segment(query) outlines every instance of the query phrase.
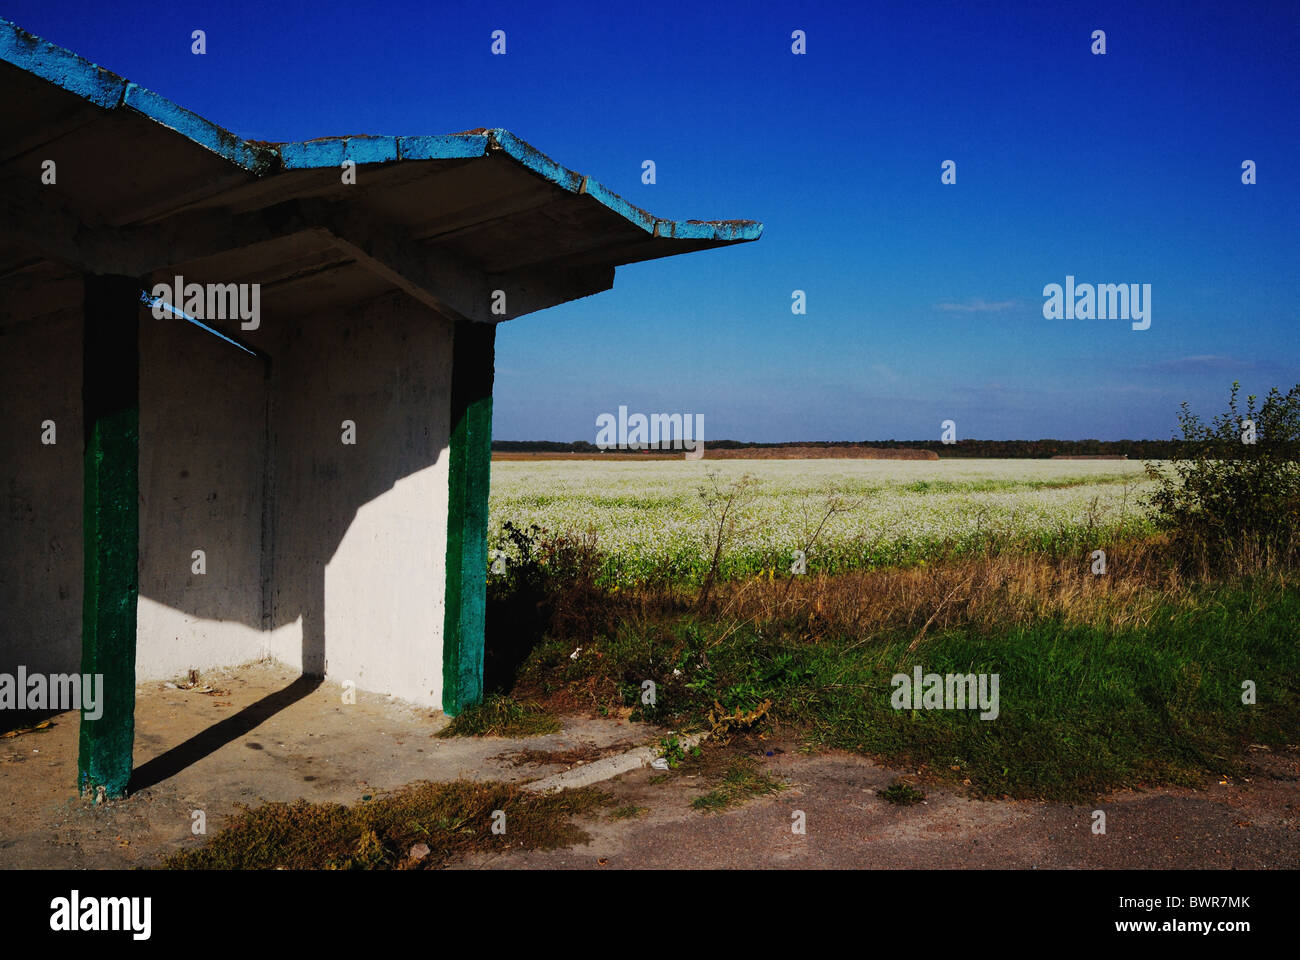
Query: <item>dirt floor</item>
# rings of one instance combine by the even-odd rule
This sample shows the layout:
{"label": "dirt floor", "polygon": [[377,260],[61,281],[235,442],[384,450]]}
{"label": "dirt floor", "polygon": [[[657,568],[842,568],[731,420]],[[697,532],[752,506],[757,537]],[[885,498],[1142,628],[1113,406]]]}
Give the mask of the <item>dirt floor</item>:
{"label": "dirt floor", "polygon": [[[580,822],[590,841],[565,850],[472,855],[459,868],[820,868],[969,867],[1032,868],[1295,868],[1300,865],[1300,750],[1255,751],[1249,780],[1207,783],[1202,790],[1162,789],[1123,793],[1091,805],[973,801],[952,790],[924,784],[925,802],[897,807],[879,795],[901,772],[839,751],[808,755],[797,742],[749,740],[706,749],[703,759],[666,772],[645,767],[599,785],[616,802]],[[136,786],[128,799],[96,807],[75,798],[78,717],[60,714],[47,729],[0,740],[0,868],[99,868],[153,866],[172,851],[203,842],[192,831],[194,811],[203,811],[209,835],[239,806],[291,800],[350,803],[415,781],[466,778],[523,782],[659,739],[663,731],[614,719],[566,718],[562,733],[524,739],[436,737],[448,720],[439,713],[366,693],[347,705],[337,684],[306,685],[284,667],[259,664],[202,676],[195,687],[149,683],[137,690]],[[717,787],[739,757],[784,788],[715,814],[696,811],[690,801]],[[1093,834],[1093,810],[1106,813],[1106,834]],[[802,810],[806,833],[792,831],[795,812]]]}
{"label": "dirt floor", "polygon": [[[336,684],[304,685],[293,672],[278,665],[257,664],[203,676],[192,690],[152,682],[137,688],[135,778],[139,782],[127,799],[95,807],[75,798],[79,717],[74,712],[58,715],[46,730],[0,740],[0,868],[116,868],[154,865],[165,855],[203,840],[192,832],[193,811],[203,811],[210,836],[238,806],[292,800],[348,803],[419,780],[492,779],[517,782],[559,772],[578,762],[645,743],[660,735],[655,729],[619,721],[567,720],[561,733],[519,740],[496,738],[437,738],[436,733],[449,722],[443,714],[379,696],[356,692],[354,704],[344,704],[342,688]],[[567,754],[566,763],[548,763],[525,750]]]}

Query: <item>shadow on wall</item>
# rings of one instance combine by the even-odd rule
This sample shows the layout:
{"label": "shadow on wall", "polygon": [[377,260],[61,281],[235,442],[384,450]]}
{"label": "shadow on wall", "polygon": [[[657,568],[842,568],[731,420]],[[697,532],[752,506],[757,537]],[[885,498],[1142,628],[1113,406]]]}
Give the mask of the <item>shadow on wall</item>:
{"label": "shadow on wall", "polygon": [[[177,318],[158,319],[141,307],[140,586],[137,676],[152,679],[272,656],[302,670],[303,678],[136,770],[133,788],[162,780],[314,690],[326,672],[368,688],[432,704],[440,694],[442,633],[452,324],[404,295],[390,295],[363,306],[277,321],[289,307],[267,295],[260,329],[240,336],[272,357],[268,364]],[[4,636],[0,668],[66,672],[80,669],[81,537],[80,362],[80,309],[53,328],[35,322],[1,329],[7,347],[0,368],[31,388],[21,399],[20,427],[5,426],[0,448],[19,469],[8,480],[11,504],[5,523],[25,554],[0,563],[0,612],[23,633]],[[58,447],[42,447],[35,427],[47,416],[60,419]],[[354,443],[344,443],[344,420],[354,423]]]}
{"label": "shadow on wall", "polygon": [[0,378],[4,391],[4,416],[0,418],[0,467],[3,471],[4,510],[0,512],[0,672],[14,674],[19,665],[45,674],[71,672],[80,667],[82,598],[82,424],[81,401],[82,349],[81,316],[82,285],[79,277],[59,280],[13,277],[0,286]]}
{"label": "shadow on wall", "polygon": [[[264,538],[270,563],[265,580],[270,654],[307,672],[353,680],[359,688],[383,691],[417,702],[439,705],[448,486],[446,452],[449,436],[452,325],[400,294],[343,317],[313,317],[293,328],[274,354],[270,403],[269,470],[272,507]],[[295,650],[293,630],[302,630]]]}

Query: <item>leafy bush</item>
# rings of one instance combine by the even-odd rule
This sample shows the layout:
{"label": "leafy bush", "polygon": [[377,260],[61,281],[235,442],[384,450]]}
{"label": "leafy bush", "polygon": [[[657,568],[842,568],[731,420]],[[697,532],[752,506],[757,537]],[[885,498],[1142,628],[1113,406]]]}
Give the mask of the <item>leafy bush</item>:
{"label": "leafy bush", "polygon": [[1206,424],[1183,403],[1179,418],[1185,453],[1168,471],[1148,463],[1147,473],[1158,484],[1149,501],[1156,511],[1156,525],[1170,531],[1180,558],[1210,567],[1233,563],[1294,558],[1300,521],[1300,467],[1295,456],[1300,445],[1300,384],[1284,394],[1274,387],[1260,406],[1255,395],[1248,396],[1244,414],[1238,407],[1239,383],[1233,382],[1227,411]]}
{"label": "leafy bush", "polygon": [[594,581],[602,560],[594,535],[554,534],[535,524],[524,528],[506,520],[495,539],[489,558],[489,595],[497,597],[524,594],[540,598],[554,593],[561,589],[571,589],[573,584]]}

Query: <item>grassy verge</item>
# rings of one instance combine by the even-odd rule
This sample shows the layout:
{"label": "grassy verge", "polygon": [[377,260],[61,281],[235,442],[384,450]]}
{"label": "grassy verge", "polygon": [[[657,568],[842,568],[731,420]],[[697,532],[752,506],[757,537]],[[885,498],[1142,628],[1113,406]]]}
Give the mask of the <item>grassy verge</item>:
{"label": "grassy verge", "polygon": [[[1157,782],[1196,785],[1211,775],[1237,775],[1251,741],[1277,746],[1300,741],[1299,591],[1251,585],[1207,590],[1155,609],[1148,625],[1117,628],[1050,620],[991,635],[968,629],[949,629],[909,655],[905,636],[887,640],[874,652],[839,662],[821,655],[809,658],[809,678],[834,676],[834,683],[806,682],[788,685],[783,696],[791,716],[806,715],[812,739],[932,770],[946,778],[968,781],[977,794],[1082,800],[1115,788]],[[915,663],[934,673],[1000,673],[1000,711],[996,720],[982,721],[972,711],[894,710],[888,701],[888,674],[909,671]],[[1256,683],[1258,703],[1242,704],[1243,681]]]}
{"label": "grassy verge", "polygon": [[[1209,776],[1241,773],[1247,745],[1300,743],[1300,587],[1280,572],[1194,583],[1116,554],[1108,577],[1092,577],[1074,561],[1008,557],[966,566],[804,582],[788,594],[771,587],[761,596],[732,591],[704,610],[626,602],[614,627],[591,638],[576,661],[568,656],[573,640],[544,640],[522,668],[521,684],[543,701],[604,711],[633,706],[634,716],[667,724],[708,726],[709,712],[751,711],[770,699],[769,718],[814,744],[850,749],[968,786],[976,796],[1083,800],[1125,786],[1155,783],[1198,784]],[[977,711],[893,709],[891,678],[920,666],[925,673],[998,673],[1000,705],[996,719],[980,720]],[[656,683],[654,705],[641,702],[645,679]],[[1244,682],[1254,683],[1257,703],[1242,704]]]}
{"label": "grassy verge", "polygon": [[[231,824],[198,848],[171,856],[163,866],[172,869],[434,869],[470,852],[515,849],[551,849],[585,842],[587,835],[569,822],[571,817],[612,803],[608,796],[591,788],[544,795],[525,792],[513,785],[460,781],[452,783],[418,784],[352,807],[334,804],[273,803],[239,813]],[[504,825],[504,832],[493,833],[494,825]]]}

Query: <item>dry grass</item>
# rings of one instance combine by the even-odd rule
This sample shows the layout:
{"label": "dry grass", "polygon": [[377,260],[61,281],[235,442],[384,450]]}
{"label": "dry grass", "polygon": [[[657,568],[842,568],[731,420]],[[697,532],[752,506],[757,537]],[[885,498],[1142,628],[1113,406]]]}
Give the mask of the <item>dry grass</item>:
{"label": "dry grass", "polygon": [[918,642],[928,632],[966,624],[989,630],[1015,625],[1028,625],[1050,619],[1113,629],[1144,627],[1157,607],[1186,597],[1190,587],[1271,571],[1285,583],[1290,573],[1263,556],[1238,555],[1225,570],[1189,572],[1170,562],[1162,538],[1153,538],[1108,545],[1105,575],[1093,575],[1091,555],[1053,557],[1039,553],[1002,553],[904,569],[858,571],[832,576],[794,577],[788,581],[760,578],[720,585],[707,613],[738,628],[755,623],[798,623],[812,641],[827,633],[867,635],[883,629],[908,628],[918,631]]}
{"label": "dry grass", "polygon": [[[500,852],[519,849],[552,849],[587,842],[587,836],[572,820],[613,804],[609,795],[591,788],[548,794],[529,793],[510,783],[458,781],[449,783],[418,783],[356,805],[296,803],[271,803],[237,813],[226,827],[201,846],[171,855],[163,866],[173,869],[265,870],[276,869],[436,869],[471,852]],[[498,824],[505,832],[493,832]]]}
{"label": "dry grass", "polygon": [[783,782],[763,773],[761,762],[750,756],[737,756],[732,758],[725,773],[715,788],[693,799],[691,803],[692,809],[702,813],[715,813],[742,805],[749,799],[778,792],[786,787]]}
{"label": "dry grass", "polygon": [[959,624],[1022,624],[1053,617],[1116,627],[1141,623],[1154,605],[1183,589],[1183,575],[1154,561],[1150,547],[1139,543],[1108,554],[1106,575],[1093,575],[1088,557],[1053,560],[1042,555],[1010,554],[981,557],[909,569],[852,572],[838,576],[795,578],[788,588],[759,579],[736,585],[718,597],[718,614],[732,618],[762,621],[806,619],[811,629],[827,626],[859,633],[899,626],[920,630],[941,629]]}

